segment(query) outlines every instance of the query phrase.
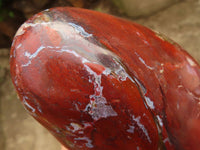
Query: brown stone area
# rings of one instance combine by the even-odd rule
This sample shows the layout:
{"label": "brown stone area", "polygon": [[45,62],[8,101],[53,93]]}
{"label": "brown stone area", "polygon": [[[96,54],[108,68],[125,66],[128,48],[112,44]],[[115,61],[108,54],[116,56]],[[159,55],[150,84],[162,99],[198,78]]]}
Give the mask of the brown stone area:
{"label": "brown stone area", "polygon": [[[18,99],[15,91],[11,82],[9,71],[9,44],[4,41],[11,41],[10,37],[12,37],[20,23],[19,23],[12,29],[7,21],[7,27],[8,31],[4,31],[5,28],[4,25],[0,24],[0,44],[3,43],[4,47],[8,47],[0,49],[0,149],[3,150],[60,150],[60,144],[49,134],[47,130],[37,123],[34,119],[29,116],[20,103]],[[148,17],[136,19],[133,20],[152,29],[163,33],[181,45],[185,49],[200,63],[200,19],[200,0],[186,0],[175,4],[171,5],[164,9],[156,12],[152,14]],[[71,0],[65,2],[60,0],[57,1],[56,3],[50,4],[48,0],[44,0],[41,5],[39,0],[27,1],[20,1],[21,2],[26,3],[17,7],[18,3],[12,3],[12,7],[16,7],[15,11],[19,13],[22,19],[23,20],[35,13],[47,7],[65,5],[80,7],[85,7],[87,8],[92,7],[93,9],[114,14],[116,14],[116,8],[109,9],[111,8],[103,2],[98,2],[92,1],[92,6],[88,2],[84,4],[84,0],[75,1]],[[35,5],[33,7],[37,6],[37,9],[33,8],[32,4],[25,4],[30,2]],[[22,8],[24,9],[25,15],[20,11]],[[30,6],[30,8],[24,8],[22,7],[23,5],[27,7]]]}

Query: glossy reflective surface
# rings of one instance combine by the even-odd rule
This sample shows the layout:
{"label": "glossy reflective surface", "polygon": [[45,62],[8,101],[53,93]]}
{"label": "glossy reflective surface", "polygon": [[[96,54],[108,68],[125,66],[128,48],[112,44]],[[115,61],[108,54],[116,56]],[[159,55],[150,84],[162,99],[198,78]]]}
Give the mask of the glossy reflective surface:
{"label": "glossy reflective surface", "polygon": [[40,13],[28,20],[18,31],[13,42],[10,58],[12,80],[17,90],[19,96],[24,106],[31,115],[43,125],[63,144],[70,149],[75,150],[81,149],[110,150],[119,150],[124,149],[129,150],[188,149],[200,149],[200,131],[199,127],[200,121],[200,72],[199,65],[184,51],[176,44],[157,33],[150,30],[137,24],[118,18],[109,15],[87,10],[74,8],[54,8]]}

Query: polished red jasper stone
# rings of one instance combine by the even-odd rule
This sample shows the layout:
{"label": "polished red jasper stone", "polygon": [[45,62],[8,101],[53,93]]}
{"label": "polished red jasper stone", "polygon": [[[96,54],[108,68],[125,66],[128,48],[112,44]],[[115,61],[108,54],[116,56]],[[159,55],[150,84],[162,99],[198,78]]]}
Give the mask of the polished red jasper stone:
{"label": "polished red jasper stone", "polygon": [[31,18],[21,26],[15,36],[11,50],[10,61],[12,80],[19,96],[24,106],[30,114],[44,126],[66,147],[72,150],[87,150],[91,149],[100,150],[159,150],[163,149],[171,150],[175,149],[188,150],[196,150],[200,148],[200,67],[181,47],[161,35],[135,23],[112,16],[94,11],[75,8],[54,8],[37,14]]}

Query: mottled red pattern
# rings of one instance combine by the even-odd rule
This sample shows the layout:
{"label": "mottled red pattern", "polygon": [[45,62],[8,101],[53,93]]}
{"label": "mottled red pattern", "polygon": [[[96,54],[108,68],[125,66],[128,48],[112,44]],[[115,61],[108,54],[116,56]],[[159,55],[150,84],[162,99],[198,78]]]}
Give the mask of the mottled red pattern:
{"label": "mottled red pattern", "polygon": [[156,150],[163,149],[171,150],[175,149],[188,150],[195,150],[200,149],[200,69],[198,64],[184,51],[175,43],[163,36],[135,23],[108,15],[93,11],[75,8],[54,8],[42,12],[29,19],[18,31],[13,42],[10,58],[10,62],[12,79],[18,94],[24,106],[32,116],[48,129],[63,145],[72,150]]}

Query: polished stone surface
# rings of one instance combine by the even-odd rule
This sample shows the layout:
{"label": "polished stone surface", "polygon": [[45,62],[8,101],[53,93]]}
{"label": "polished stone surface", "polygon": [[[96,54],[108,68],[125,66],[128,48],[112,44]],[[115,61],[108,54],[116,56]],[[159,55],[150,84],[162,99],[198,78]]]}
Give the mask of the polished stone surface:
{"label": "polished stone surface", "polygon": [[145,149],[149,148],[154,149],[163,148],[172,149],[194,149],[199,147],[199,140],[195,138],[200,132],[197,127],[199,124],[199,106],[200,84],[199,80],[200,72],[198,64],[185,52],[178,45],[159,34],[137,24],[107,15],[86,10],[69,8],[58,8],[45,11],[35,16],[25,23],[18,31],[12,47],[11,58],[11,68],[12,80],[25,107],[30,113],[35,118],[53,133],[64,145],[73,149]]}

